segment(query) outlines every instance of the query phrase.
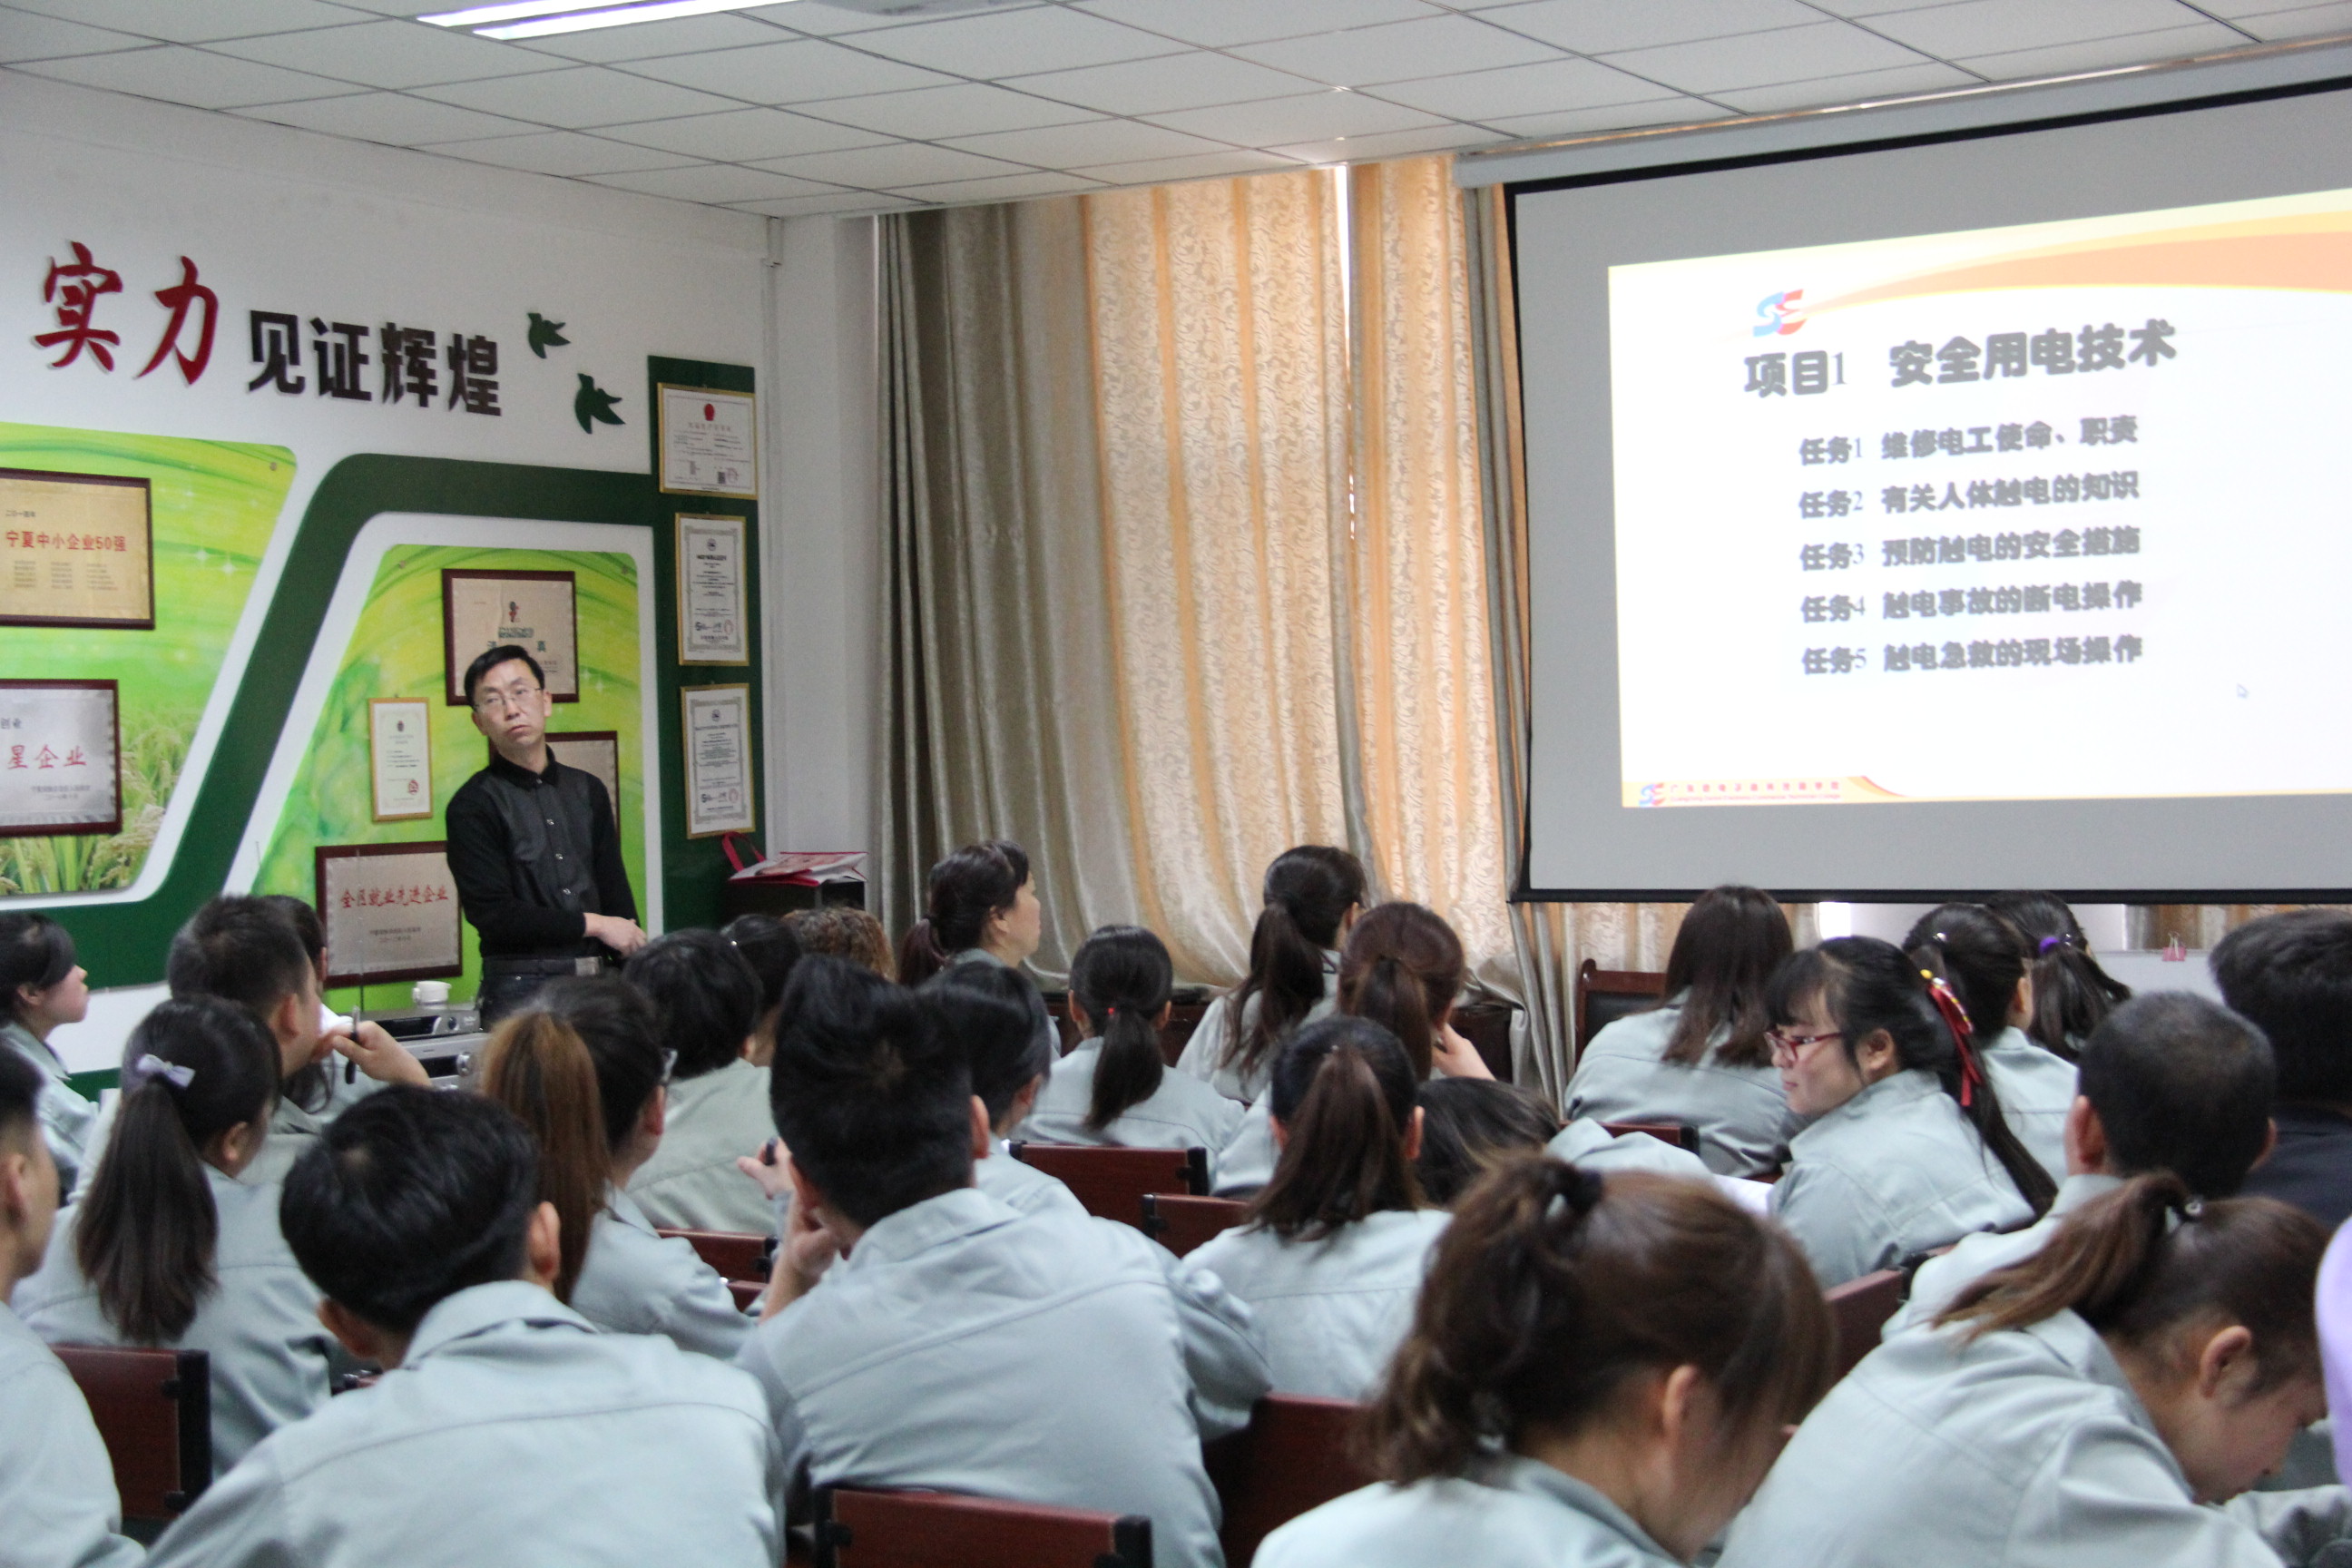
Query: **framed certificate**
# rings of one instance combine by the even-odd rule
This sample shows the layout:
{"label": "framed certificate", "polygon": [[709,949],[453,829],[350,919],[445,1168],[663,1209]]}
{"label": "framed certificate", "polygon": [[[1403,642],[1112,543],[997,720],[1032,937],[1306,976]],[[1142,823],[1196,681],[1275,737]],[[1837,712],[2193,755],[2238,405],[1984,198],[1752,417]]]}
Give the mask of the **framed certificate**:
{"label": "framed certificate", "polygon": [[593,775],[603,783],[615,817],[616,828],[620,824],[619,734],[614,731],[550,732],[545,736],[553,760]]}
{"label": "framed certificate", "polygon": [[0,625],[153,629],[154,615],[151,492],[147,479],[0,468]]}
{"label": "framed certificate", "polygon": [[683,689],[685,771],[688,838],[755,831],[756,822],[751,780],[750,689],[746,684]]}
{"label": "framed certificate", "polygon": [[49,837],[115,834],[122,826],[119,738],[119,692],[115,680],[0,680],[0,837]]}
{"label": "framed certificate", "polygon": [[523,647],[541,664],[550,693],[558,703],[579,700],[575,574],[567,571],[500,571],[446,569],[442,571],[447,705],[466,706],[463,680],[467,667],[481,653],[504,644]]}
{"label": "framed certificate", "polygon": [[660,489],[665,493],[717,495],[757,499],[757,431],[755,395],[664,384],[658,386]]}
{"label": "framed certificate", "polygon": [[429,736],[430,704],[425,700],[381,699],[370,700],[370,752],[373,797],[373,820],[383,822],[426,817],[435,815]]}
{"label": "framed certificate", "polygon": [[741,517],[680,515],[677,519],[677,558],[678,663],[688,665],[747,665],[749,661],[745,577],[746,528]]}
{"label": "framed certificate", "polygon": [[327,984],[340,985],[457,976],[462,970],[461,921],[457,890],[446,859],[446,841],[320,847],[315,849],[316,906],[326,935]]}

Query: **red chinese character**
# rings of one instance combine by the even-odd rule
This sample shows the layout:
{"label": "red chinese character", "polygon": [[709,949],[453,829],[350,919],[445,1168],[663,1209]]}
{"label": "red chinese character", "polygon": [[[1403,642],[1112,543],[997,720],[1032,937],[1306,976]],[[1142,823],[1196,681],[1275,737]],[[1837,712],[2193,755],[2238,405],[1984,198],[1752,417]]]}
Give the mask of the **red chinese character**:
{"label": "red chinese character", "polygon": [[114,536],[112,547],[117,552],[126,551],[125,536]]}
{"label": "red chinese character", "polygon": [[111,348],[120,342],[119,333],[95,327],[92,319],[96,300],[101,295],[121,291],[121,275],[96,264],[88,247],[78,241],[69,241],[76,261],[68,267],[53,260],[41,296],[45,303],[54,303],[58,331],[37,335],[33,341],[43,349],[65,344],[65,352],[50,367],[59,369],[76,361],[86,346],[103,370],[112,370]]}
{"label": "red chinese character", "polygon": [[69,767],[85,766],[89,764],[81,748],[78,746],[70,748],[63,765]]}
{"label": "red chinese character", "polygon": [[[218,307],[215,292],[199,282],[195,263],[182,256],[183,279],[176,286],[154,291],[155,300],[172,310],[172,317],[150,361],[138,374],[142,377],[159,366],[169,353],[175,359],[185,384],[192,384],[202,376],[207,365],[214,341]],[[178,341],[189,317],[192,305],[201,302],[204,314],[194,355],[177,351]]]}
{"label": "red chinese character", "polygon": [[342,909],[348,910],[353,907],[353,900],[352,895],[348,889],[341,894],[341,905]]}
{"label": "red chinese character", "polygon": [[8,769],[24,769],[26,765],[24,756],[26,747],[21,744],[11,745],[9,760],[6,765]]}
{"label": "red chinese character", "polygon": [[39,769],[50,769],[58,765],[55,752],[45,744],[36,755],[36,766]]}

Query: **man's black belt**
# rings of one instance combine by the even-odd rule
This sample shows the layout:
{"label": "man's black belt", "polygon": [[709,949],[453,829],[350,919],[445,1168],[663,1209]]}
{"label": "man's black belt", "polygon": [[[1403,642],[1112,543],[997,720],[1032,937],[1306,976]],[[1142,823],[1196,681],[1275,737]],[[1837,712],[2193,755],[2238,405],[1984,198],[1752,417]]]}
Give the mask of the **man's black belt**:
{"label": "man's black belt", "polygon": [[575,975],[599,975],[605,973],[608,960],[595,956],[557,957],[525,957],[485,955],[482,961],[484,976],[517,974]]}

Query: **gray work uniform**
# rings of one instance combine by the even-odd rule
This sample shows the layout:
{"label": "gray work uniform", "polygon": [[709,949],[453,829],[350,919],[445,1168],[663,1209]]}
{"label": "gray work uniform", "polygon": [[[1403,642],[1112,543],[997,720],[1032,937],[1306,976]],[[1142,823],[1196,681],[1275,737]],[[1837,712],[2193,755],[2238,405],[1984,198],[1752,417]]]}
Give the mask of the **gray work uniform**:
{"label": "gray work uniform", "polygon": [[41,1073],[42,1080],[35,1109],[45,1139],[59,1173],[61,1194],[72,1194],[87,1166],[94,1167],[98,1151],[91,1141],[100,1107],[72,1088],[61,1059],[50,1047],[16,1021],[0,1022],[0,1048],[12,1049]]}
{"label": "gray work uniform", "polygon": [[[329,1400],[334,1342],[316,1315],[320,1294],[300,1269],[279,1232],[278,1186],[247,1186],[207,1166],[204,1170],[219,1223],[214,1264],[216,1283],[201,1297],[194,1321],[167,1348],[205,1351],[210,1355],[214,1474],[222,1476],[271,1431],[303,1419]],[[49,1343],[121,1346],[131,1343],[102,1310],[97,1292],[76,1258],[75,1236],[84,1209],[78,1204],[61,1215],[41,1269],[18,1286],[14,1301],[26,1326]]]}
{"label": "gray work uniform", "polygon": [[1233,1295],[1248,1304],[1264,1333],[1274,1392],[1356,1401],[1369,1398],[1408,1330],[1433,1250],[1452,1217],[1443,1209],[1380,1211],[1317,1240],[1287,1239],[1257,1226],[1229,1229],[1194,1249],[1184,1260],[1190,1273],[1211,1272]]}
{"label": "gray work uniform", "polygon": [[994,1141],[989,1155],[974,1163],[974,1184],[977,1189],[1022,1215],[1054,1215],[1071,1219],[1088,1219],[1088,1213],[1064,1182],[1011,1155],[1003,1141]]}
{"label": "gray work uniform", "polygon": [[163,1535],[150,1561],[159,1568],[772,1568],[782,1560],[781,1476],[760,1390],[733,1367],[681,1352],[658,1337],[602,1333],[535,1284],[508,1281],[467,1288],[436,1303],[416,1327],[402,1366],[268,1438]]}
{"label": "gray work uniform", "polygon": [[673,1081],[668,1088],[664,1133],[653,1155],[631,1176],[626,1191],[653,1223],[660,1226],[768,1234],[772,1204],[758,1183],[737,1168],[737,1158],[755,1155],[777,1134],[770,1104],[770,1070],[739,1058],[716,1070]]}
{"label": "gray work uniform", "polygon": [[2036,1324],[1968,1340],[1962,1327],[1904,1334],[1876,1349],[1811,1412],[1728,1535],[1720,1568],[1916,1568],[1927,1563],[2013,1568],[2278,1568],[2279,1554],[2238,1512],[2200,1506],[2120,1367],[2098,1335],[2076,1314],[2064,1310]]}
{"label": "gray work uniform", "polygon": [[121,1534],[120,1501],[110,1460],[79,1386],[54,1353],[0,1300],[0,1568],[133,1568],[144,1555],[140,1544]]}
{"label": "gray work uniform", "polygon": [[587,1253],[571,1295],[571,1306],[596,1327],[612,1332],[664,1335],[681,1349],[725,1360],[731,1359],[748,1337],[753,1321],[737,1308],[725,1280],[684,1239],[660,1237],[628,1192],[607,1189],[606,1208],[594,1216]]}
{"label": "gray work uniform", "polygon": [[1645,1132],[1630,1132],[1612,1135],[1595,1120],[1570,1121],[1546,1146],[1546,1152],[1561,1161],[1604,1173],[1614,1171],[1643,1171],[1702,1180],[1713,1176],[1705,1163],[1688,1151]]}
{"label": "gray work uniform", "polygon": [[[1245,1074],[1222,1060],[1229,1043],[1233,993],[1221,994],[1210,1003],[1178,1059],[1178,1070],[1209,1084],[1227,1099],[1247,1104],[1259,1100],[1265,1092],[1277,1049],[1270,1049],[1253,1070]],[[1313,1022],[1329,1015],[1336,1007],[1336,990],[1340,954],[1336,951],[1323,950],[1323,999],[1310,1007],[1301,1023]],[[1240,1032],[1245,1038],[1258,1017],[1258,997],[1254,994],[1243,1006]]]}
{"label": "gray work uniform", "polygon": [[2036,1043],[2021,1030],[2011,1026],[1977,1049],[1984,1072],[1993,1085],[2006,1121],[2028,1152],[2050,1173],[2053,1183],[2063,1183],[2068,1175],[2064,1144],[2064,1123],[2078,1091],[2078,1068]]}
{"label": "gray work uniform", "polygon": [[358,1073],[346,1081],[346,1061],[331,1055],[324,1064],[331,1089],[325,1104],[319,1111],[309,1110],[280,1095],[275,1105],[268,1125],[268,1135],[253,1161],[236,1179],[251,1186],[280,1186],[301,1154],[347,1109],[385,1087],[381,1081]]}
{"label": "gray work uniform", "polygon": [[1787,1163],[1789,1141],[1804,1123],[1788,1106],[1778,1072],[1769,1063],[1751,1067],[1727,1065],[1714,1057],[1729,1032],[1720,1026],[1708,1040],[1706,1057],[1696,1063],[1666,1062],[1663,1055],[1683,1013],[1678,1002],[1614,1021],[1600,1030],[1581,1054],[1567,1089],[1563,1117],[1613,1122],[1663,1122],[1695,1127],[1700,1137],[1699,1157],[1717,1173],[1753,1178],[1778,1170]]}
{"label": "gray work uniform", "polygon": [[1260,1096],[1244,1112],[1232,1139],[1212,1157],[1212,1192],[1218,1196],[1247,1196],[1265,1185],[1271,1179],[1281,1152],[1273,1135],[1270,1092]]}
{"label": "gray work uniform", "polygon": [[1159,1089],[1097,1130],[1087,1125],[1097,1067],[1101,1059],[1101,1040],[1089,1039],[1055,1062],[1017,1137],[1052,1143],[1165,1149],[1203,1148],[1214,1154],[1231,1140],[1244,1118],[1244,1108],[1197,1079],[1177,1072],[1164,1072]]}
{"label": "gray work uniform", "polygon": [[1948,1254],[1927,1259],[1915,1273],[1906,1303],[1884,1327],[1882,1338],[1929,1323],[1970,1285],[1990,1273],[2023,1262],[2040,1253],[2065,1216],[2092,1200],[2123,1185],[2122,1178],[2101,1174],[2078,1174],[2065,1178],[2046,1216],[2023,1229],[2005,1234],[1976,1234],[1962,1237]]}
{"label": "gray work uniform", "polygon": [[1126,1225],[1020,1215],[974,1189],[961,1188],[913,1205],[876,1223],[810,1292],[761,1323],[738,1360],[765,1388],[796,1500],[806,1487],[836,1484],[940,1490],[1140,1515],[1151,1519],[1159,1568],[1219,1568],[1218,1501],[1202,1468],[1201,1442],[1241,1428],[1267,1384],[1265,1361],[1247,1309]]}
{"label": "gray work uniform", "polygon": [[1431,1479],[1399,1488],[1382,1482],[1351,1492],[1301,1515],[1267,1536],[1255,1558],[1256,1568],[1350,1568],[1374,1563],[1385,1568],[1678,1568],[1681,1563],[1656,1543],[1632,1518],[1598,1490],[1538,1460],[1503,1452],[1478,1460],[1464,1477]]}
{"label": "gray work uniform", "polygon": [[[1061,1036],[1040,994],[1032,998],[1033,1017],[1040,1040],[1049,1056],[1057,1057],[1060,1053]],[[987,964],[1008,968],[1015,968],[985,949],[976,947],[960,951],[949,956],[942,966],[941,973],[969,964]]]}
{"label": "gray work uniform", "polygon": [[1864,1088],[1850,1100],[1819,1117],[1792,1140],[1790,1168],[1771,1193],[1771,1212],[1799,1240],[1824,1288],[1896,1265],[1911,1254],[1943,1246],[1976,1230],[2016,1228],[2035,1217],[2008,1174],[1931,1072],[1907,1068]]}

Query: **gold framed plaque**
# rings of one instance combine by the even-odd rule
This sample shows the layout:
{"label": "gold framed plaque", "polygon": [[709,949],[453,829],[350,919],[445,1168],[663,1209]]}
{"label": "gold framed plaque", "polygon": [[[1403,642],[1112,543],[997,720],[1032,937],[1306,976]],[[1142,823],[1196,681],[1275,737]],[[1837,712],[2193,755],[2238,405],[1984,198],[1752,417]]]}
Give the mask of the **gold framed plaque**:
{"label": "gold framed plaque", "polygon": [[467,705],[463,684],[466,668],[477,656],[493,647],[510,644],[526,648],[542,666],[547,691],[557,703],[579,700],[575,574],[569,571],[472,570],[452,568],[442,571],[447,706]]}
{"label": "gold framed plaque", "polygon": [[151,489],[146,479],[0,468],[0,625],[146,630],[155,626]]}

